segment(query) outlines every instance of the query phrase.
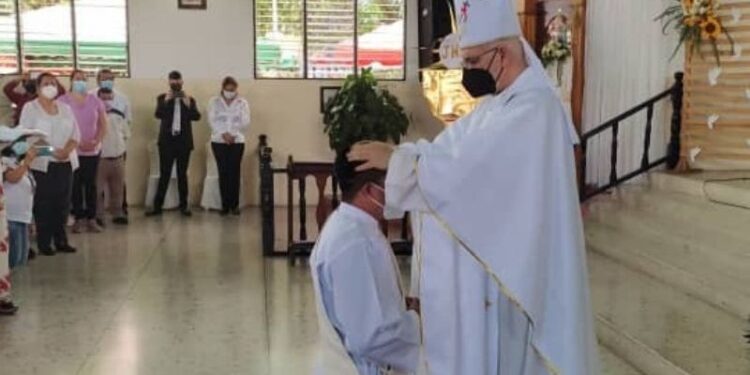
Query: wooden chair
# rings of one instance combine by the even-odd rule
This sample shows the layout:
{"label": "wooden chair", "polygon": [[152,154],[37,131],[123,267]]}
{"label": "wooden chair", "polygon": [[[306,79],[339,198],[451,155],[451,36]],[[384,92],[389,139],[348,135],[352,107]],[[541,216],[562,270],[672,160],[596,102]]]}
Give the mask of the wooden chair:
{"label": "wooden chair", "polygon": [[[309,255],[314,245],[314,240],[308,240],[307,221],[307,201],[305,195],[307,186],[306,179],[311,176],[315,179],[315,183],[317,188],[318,204],[316,208],[316,220],[319,233],[330,213],[339,205],[338,188],[337,182],[333,174],[333,163],[319,162],[295,162],[291,156],[288,161],[287,172],[288,179],[287,192],[288,205],[287,210],[287,226],[288,256],[290,264],[294,264],[297,257]],[[387,237],[390,228],[399,228],[401,233],[400,239],[391,242],[396,255],[411,255],[411,245],[408,222],[408,217],[400,220],[386,221],[380,223],[384,233]],[[294,216],[295,212],[294,191],[295,181],[298,187],[299,198],[297,203],[299,219],[299,241],[294,240]],[[326,194],[329,178],[332,184],[332,194]]]}
{"label": "wooden chair", "polygon": [[[332,173],[333,169],[333,163],[319,162],[295,162],[291,155],[288,160],[287,171],[287,233],[289,260],[293,264],[297,256],[309,255],[315,242],[308,240],[307,221],[306,179],[313,176],[317,188],[318,202],[316,210],[316,219],[319,232],[329,214],[338,206],[337,189],[337,183]],[[297,204],[299,211],[299,242],[294,241],[294,185],[296,181],[298,188],[299,198]],[[326,195],[326,189],[329,178],[332,182],[333,195]]]}

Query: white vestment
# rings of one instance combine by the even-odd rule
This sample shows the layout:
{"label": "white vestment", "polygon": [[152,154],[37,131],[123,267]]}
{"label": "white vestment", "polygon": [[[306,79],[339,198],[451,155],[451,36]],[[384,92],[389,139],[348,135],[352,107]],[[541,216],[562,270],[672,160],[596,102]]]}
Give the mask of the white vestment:
{"label": "white vestment", "polygon": [[421,301],[425,357],[423,371],[432,375],[526,375],[549,374],[580,375],[598,374],[598,361],[589,296],[581,216],[578,201],[573,145],[577,140],[560,102],[541,69],[534,62],[502,93],[485,99],[474,111],[445,130],[432,142],[423,141],[399,146],[390,161],[386,183],[387,217],[400,217],[405,210],[412,213],[415,237],[416,287]]}
{"label": "white vestment", "polygon": [[368,214],[353,206],[343,203],[327,220],[310,259],[310,263],[316,297],[321,341],[319,345],[314,375],[371,375],[413,373],[418,363],[419,353],[419,318],[415,312],[406,310],[397,262],[387,239],[383,234],[377,221]]}

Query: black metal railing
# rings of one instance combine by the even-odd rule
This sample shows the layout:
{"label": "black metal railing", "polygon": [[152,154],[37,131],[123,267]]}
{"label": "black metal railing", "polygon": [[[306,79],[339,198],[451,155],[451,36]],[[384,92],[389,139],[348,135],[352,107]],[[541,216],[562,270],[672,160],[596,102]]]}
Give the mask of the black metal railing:
{"label": "black metal railing", "polygon": [[[670,169],[674,169],[678,164],[680,156],[680,137],[682,121],[683,83],[684,75],[681,71],[674,74],[675,82],[672,87],[597,127],[581,135],[579,171],[579,186],[580,200],[583,202],[597,195],[607,191],[621,184],[664,164]],[[624,121],[646,110],[646,121],[643,152],[640,167],[633,171],[620,176],[617,171],[619,148],[619,136],[620,124]],[[600,135],[607,130],[611,130],[610,171],[608,182],[604,185],[591,187],[586,184],[587,154],[589,143],[593,138]],[[666,155],[655,160],[650,160],[650,154],[654,112],[655,105],[666,98],[670,98],[672,105],[672,111],[670,133],[670,138]]]}

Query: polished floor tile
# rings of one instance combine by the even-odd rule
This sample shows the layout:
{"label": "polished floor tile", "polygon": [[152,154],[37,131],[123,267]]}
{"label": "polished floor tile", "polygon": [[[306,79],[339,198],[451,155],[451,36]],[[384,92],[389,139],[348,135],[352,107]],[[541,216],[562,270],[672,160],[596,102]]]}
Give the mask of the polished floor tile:
{"label": "polished floor tile", "polygon": [[22,307],[18,316],[0,319],[0,374],[280,374],[306,372],[309,352],[317,335],[312,296],[306,266],[290,268],[283,259],[263,260],[259,246],[259,222],[256,210],[239,217],[223,218],[211,213],[198,213],[188,220],[171,213],[156,219],[146,219],[136,213],[128,228],[112,227],[102,234],[73,235],[70,240],[81,249],[78,254],[39,258],[13,274],[15,298]]}
{"label": "polished floor tile", "polygon": [[[110,227],[102,234],[71,235],[71,241],[81,249],[77,254],[61,254],[54,257],[41,257],[14,273],[14,294],[22,309],[16,317],[0,317],[0,374],[27,375],[156,375],[229,374],[273,375],[308,374],[317,339],[317,320],[308,268],[304,262],[293,267],[283,258],[263,259],[260,248],[259,211],[247,210],[242,217],[221,217],[212,213],[197,212],[193,218],[185,219],[172,212],[154,220],[143,218],[142,213],[135,213],[129,227]],[[610,355],[603,358],[609,369],[607,375],[636,375],[627,365]],[[406,276],[409,266],[405,260],[401,269]],[[286,238],[281,228],[276,237]]]}

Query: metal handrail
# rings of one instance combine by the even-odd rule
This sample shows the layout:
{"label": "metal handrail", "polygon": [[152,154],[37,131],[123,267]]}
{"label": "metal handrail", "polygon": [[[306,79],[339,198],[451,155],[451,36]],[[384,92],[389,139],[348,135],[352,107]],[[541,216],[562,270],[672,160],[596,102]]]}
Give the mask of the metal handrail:
{"label": "metal handrail", "polygon": [[[607,121],[601,125],[587,132],[582,135],[580,144],[581,156],[579,163],[579,187],[580,201],[584,202],[589,199],[664,164],[670,169],[674,169],[679,162],[680,152],[680,136],[682,124],[682,107],[684,83],[684,75],[681,71],[674,74],[675,82],[673,86],[667,90]],[[617,169],[620,123],[643,111],[647,110],[647,120],[644,139],[644,148],[640,167],[636,170],[628,173],[623,176],[618,176]],[[590,188],[586,184],[587,153],[589,141],[593,138],[608,130],[612,130],[610,157],[610,176],[607,184]],[[649,155],[651,144],[652,125],[655,105],[667,97],[671,98],[672,106],[672,113],[669,142],[666,155],[652,162]]]}

